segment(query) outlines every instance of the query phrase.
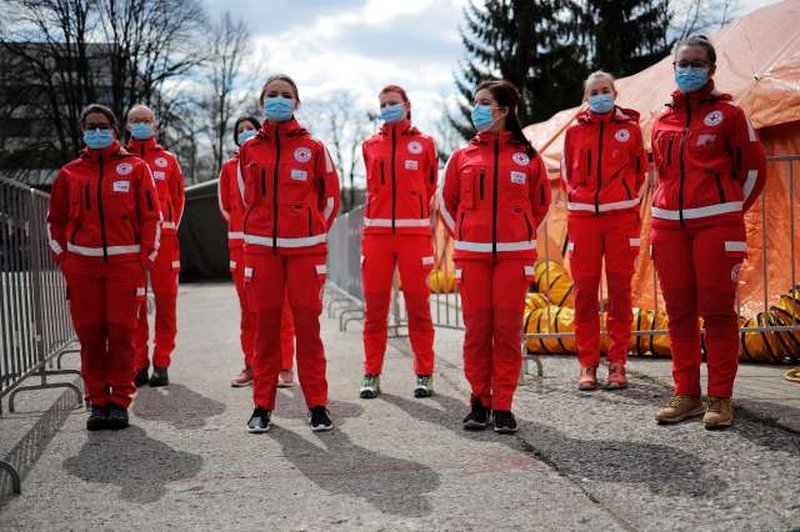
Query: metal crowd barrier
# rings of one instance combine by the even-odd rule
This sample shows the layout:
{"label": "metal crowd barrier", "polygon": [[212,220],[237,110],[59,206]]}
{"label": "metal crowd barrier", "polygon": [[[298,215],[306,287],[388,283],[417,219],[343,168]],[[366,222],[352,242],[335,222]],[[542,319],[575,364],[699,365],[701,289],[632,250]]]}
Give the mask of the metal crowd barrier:
{"label": "metal crowd barrier", "polygon": [[[20,392],[51,388],[69,388],[75,390],[77,403],[82,405],[82,393],[79,387],[69,382],[48,382],[48,376],[80,373],[75,370],[61,369],[61,357],[67,353],[80,352],[71,348],[75,338],[66,301],[66,288],[62,275],[50,258],[46,221],[49,199],[49,195],[10,180],[0,177],[0,299],[0,414],[2,414],[2,399],[8,396],[9,412],[15,412],[15,396]],[[0,460],[0,470],[7,470],[12,476],[15,492],[19,493],[19,477],[14,467]],[[22,386],[30,377],[38,377],[39,383]]]}

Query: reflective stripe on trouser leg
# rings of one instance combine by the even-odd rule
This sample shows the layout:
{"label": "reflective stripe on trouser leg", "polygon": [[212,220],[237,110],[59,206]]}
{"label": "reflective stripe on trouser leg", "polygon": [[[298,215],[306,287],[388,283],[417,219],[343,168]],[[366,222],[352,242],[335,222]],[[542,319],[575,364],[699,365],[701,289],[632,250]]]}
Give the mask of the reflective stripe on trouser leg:
{"label": "reflective stripe on trouser leg", "polygon": [[606,227],[604,233],[604,256],[608,286],[607,295],[609,304],[607,325],[610,342],[608,357],[608,362],[625,364],[631,336],[632,314],[631,284],[636,258],[639,252],[640,234],[640,224],[638,212],[634,211],[614,214],[606,217]]}
{"label": "reflective stripe on trouser leg", "polygon": [[493,321],[493,334],[494,338],[492,362],[492,410],[511,410],[515,391],[518,383],[522,362],[520,343],[520,332],[528,283],[525,276],[525,265],[530,264],[531,260],[499,259],[494,264],[492,293],[494,310]]}
{"label": "reflective stripe on trouser leg", "polygon": [[245,288],[248,302],[253,313],[255,328],[255,343],[252,360],[253,382],[253,398],[255,406],[270,410],[274,410],[278,376],[281,364],[280,347],[280,320],[285,291],[285,278],[284,257],[277,255],[245,255]]}
{"label": "reflective stripe on trouser leg", "polygon": [[298,375],[306,403],[308,407],[325,406],[327,401],[326,359],[321,337],[319,317],[322,311],[322,292],[325,281],[324,267],[326,260],[325,254],[319,255],[290,255],[285,257],[286,265],[285,271],[288,299],[291,306],[296,330],[301,331],[297,338],[296,351]]}
{"label": "reflective stripe on trouser leg", "polygon": [[477,397],[489,409],[492,404],[492,338],[493,334],[492,281],[492,265],[489,261],[465,260],[456,262],[456,271],[460,271],[459,292],[461,296],[465,329],[463,351],[465,377],[470,384],[473,397]]}
{"label": "reflective stripe on trouser leg", "polygon": [[365,302],[365,314],[363,334],[363,340],[365,356],[364,367],[364,373],[372,375],[381,374],[387,341],[387,325],[392,283],[395,267],[395,249],[390,235],[364,235],[362,242],[363,255],[362,270],[362,278]]}
{"label": "reflective stripe on trouser leg", "polygon": [[694,255],[697,280],[698,310],[704,321],[708,372],[708,395],[718,397],[731,397],[738,366],[739,338],[739,326],[736,308],[736,287],[738,283],[740,266],[746,255],[746,248],[737,243],[746,243],[745,226],[739,225],[709,228],[696,231],[694,242]]}
{"label": "reflective stripe on trouser leg", "polygon": [[600,325],[598,295],[602,264],[603,248],[602,234],[599,219],[592,217],[569,216],[568,221],[568,230],[570,241],[570,267],[575,286],[575,319],[576,342],[580,366],[596,367],[600,364]]}
{"label": "reflective stripe on trouser leg", "polygon": [[697,305],[697,292],[691,234],[687,230],[657,228],[653,227],[651,232],[653,245],[654,263],[666,305],[669,320],[670,346],[672,354],[672,370],[676,394],[697,396],[701,396],[700,375],[701,353]]}
{"label": "reflective stripe on trouser leg", "polygon": [[108,353],[105,374],[106,385],[111,390],[109,401],[126,408],[131,402],[131,398],[135,391],[132,379],[134,371],[134,362],[136,343],[136,329],[138,322],[138,315],[144,295],[145,271],[139,262],[110,266],[107,270],[105,301],[108,343]]}
{"label": "reflective stripe on trouser leg", "polygon": [[398,263],[402,288],[408,319],[409,339],[415,356],[414,367],[416,375],[432,375],[434,370],[434,353],[433,349],[434,331],[431,318],[430,303],[430,290],[427,283],[427,279],[433,265],[433,253],[431,236],[422,235],[395,235]]}
{"label": "reflective stripe on trouser leg", "polygon": [[255,318],[249,307],[244,284],[244,271],[245,267],[243,250],[239,248],[230,249],[231,264],[230,262],[231,271],[240,305],[240,341],[245,367],[252,368],[252,357],[254,348],[255,326]]}
{"label": "reflective stripe on trouser leg", "polygon": [[175,348],[177,329],[177,318],[176,314],[179,271],[175,264],[179,259],[178,239],[173,237],[162,238],[161,245],[156,263],[151,273],[151,284],[155,299],[156,308],[155,317],[155,328],[153,354],[153,365],[160,367],[170,367],[171,355]]}

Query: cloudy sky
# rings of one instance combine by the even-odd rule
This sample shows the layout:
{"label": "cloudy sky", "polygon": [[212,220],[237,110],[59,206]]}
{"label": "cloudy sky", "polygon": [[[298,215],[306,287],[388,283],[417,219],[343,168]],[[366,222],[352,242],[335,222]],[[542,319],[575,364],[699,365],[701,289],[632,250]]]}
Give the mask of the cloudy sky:
{"label": "cloudy sky", "polygon": [[[246,69],[253,79],[262,80],[271,72],[281,71],[291,75],[298,83],[303,100],[323,98],[340,89],[350,90],[363,105],[377,106],[377,92],[385,84],[398,83],[407,88],[415,110],[415,121],[430,131],[440,112],[442,99],[453,95],[453,74],[463,56],[458,32],[465,0],[204,0],[212,16],[217,16],[228,10],[235,16],[246,20],[253,35],[253,53],[247,60]],[[739,0],[739,15],[775,0]]]}

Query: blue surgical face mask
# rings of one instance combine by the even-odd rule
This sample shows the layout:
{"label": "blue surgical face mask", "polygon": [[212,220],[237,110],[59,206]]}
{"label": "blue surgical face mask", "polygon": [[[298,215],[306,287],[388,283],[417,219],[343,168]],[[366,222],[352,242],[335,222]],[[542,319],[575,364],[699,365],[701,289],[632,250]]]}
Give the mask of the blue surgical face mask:
{"label": "blue surgical face mask", "polygon": [[472,112],[471,117],[473,125],[479,132],[484,131],[490,128],[494,125],[494,120],[492,114],[492,107],[489,105],[475,105]]}
{"label": "blue surgical face mask", "polygon": [[399,122],[405,117],[405,105],[401,103],[399,104],[388,105],[381,108],[380,112],[381,118],[384,122],[391,124]]}
{"label": "blue surgical face mask", "polygon": [[137,122],[130,125],[130,132],[134,139],[141,140],[146,140],[152,138],[154,134],[153,128],[150,123]]}
{"label": "blue surgical face mask", "polygon": [[243,144],[243,143],[257,134],[256,129],[248,129],[240,132],[238,136],[237,135],[237,140],[239,145]]}
{"label": "blue surgical face mask", "polygon": [[675,70],[675,80],[679,90],[683,93],[690,93],[698,90],[705,86],[709,79],[709,71],[708,67],[677,67]]}
{"label": "blue surgical face mask", "polygon": [[604,114],[612,110],[615,104],[615,98],[613,93],[606,93],[590,96],[588,100],[589,108],[595,113],[600,114]]}
{"label": "blue surgical face mask", "polygon": [[276,123],[280,123],[288,121],[292,117],[294,110],[294,105],[293,100],[279,96],[275,96],[273,97],[267,97],[264,102],[263,112],[266,119]]}
{"label": "blue surgical face mask", "polygon": [[114,135],[112,129],[90,129],[83,132],[83,141],[88,148],[97,150],[109,147],[114,141]]}

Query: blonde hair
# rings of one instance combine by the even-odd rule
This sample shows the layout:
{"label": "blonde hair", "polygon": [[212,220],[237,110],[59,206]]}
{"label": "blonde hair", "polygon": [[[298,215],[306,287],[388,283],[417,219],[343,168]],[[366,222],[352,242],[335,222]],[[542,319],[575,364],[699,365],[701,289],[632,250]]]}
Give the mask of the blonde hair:
{"label": "blonde hair", "polygon": [[611,74],[602,70],[598,70],[589,74],[589,75],[584,82],[584,100],[588,100],[588,96],[589,86],[593,81],[600,79],[604,79],[610,82],[613,90],[616,92],[615,81],[615,77]]}

